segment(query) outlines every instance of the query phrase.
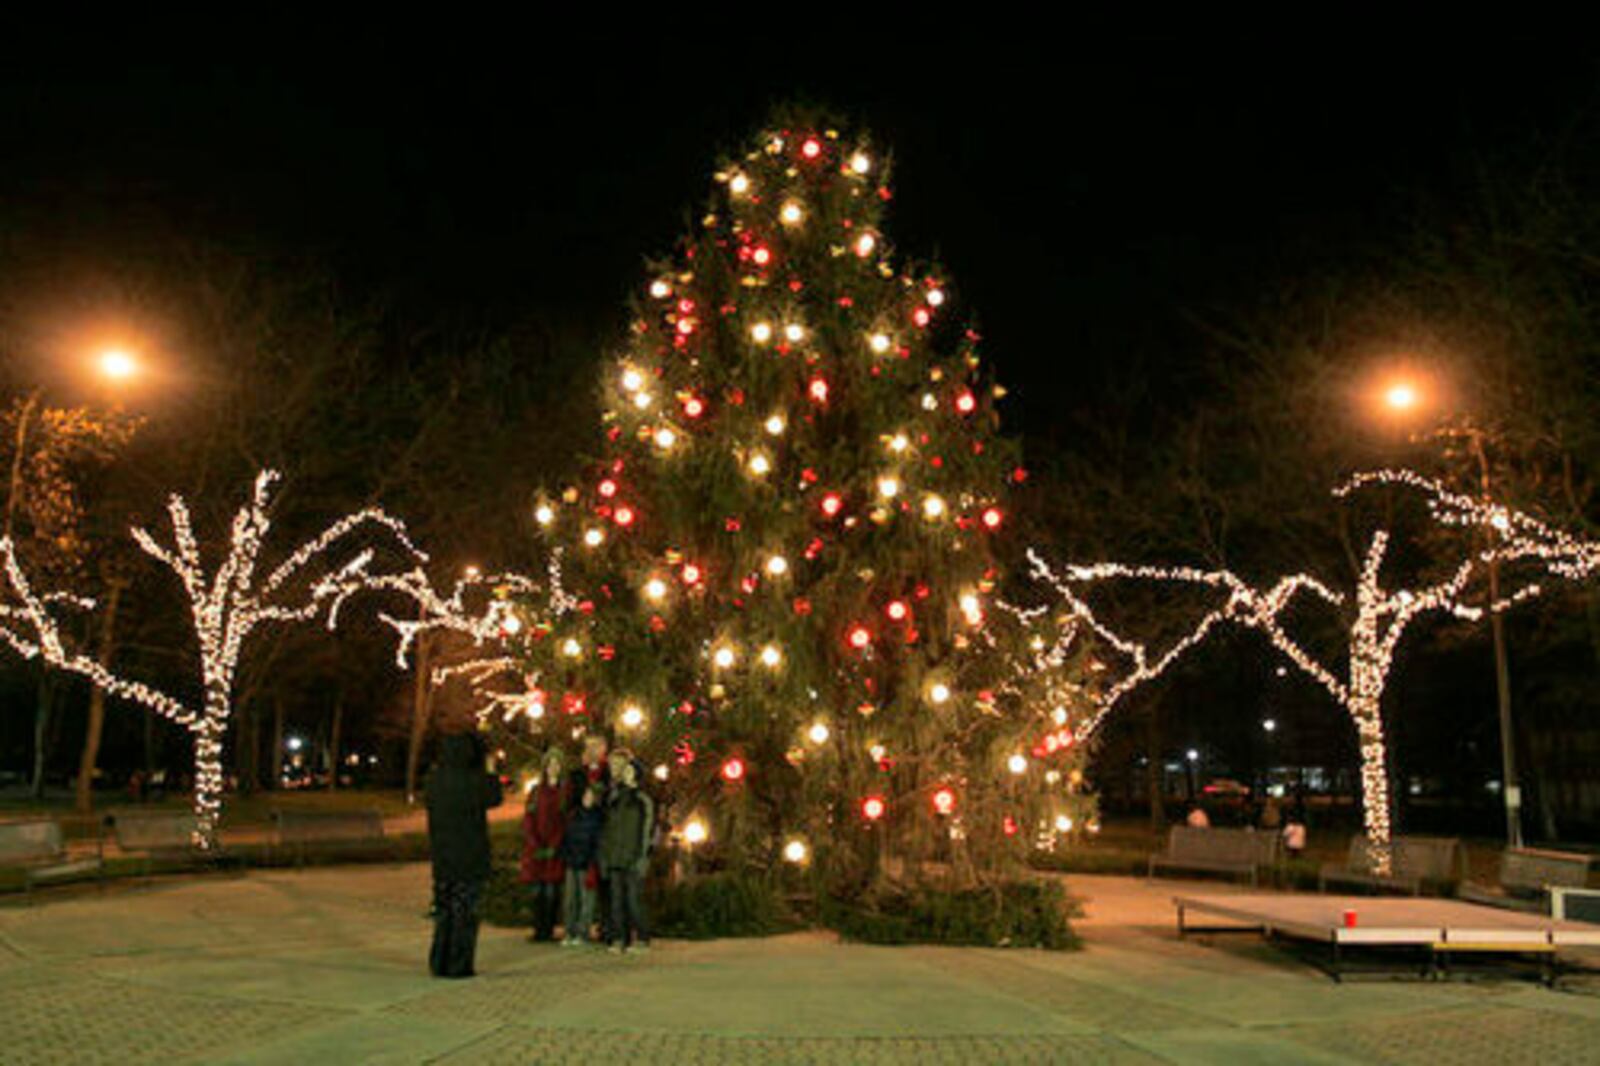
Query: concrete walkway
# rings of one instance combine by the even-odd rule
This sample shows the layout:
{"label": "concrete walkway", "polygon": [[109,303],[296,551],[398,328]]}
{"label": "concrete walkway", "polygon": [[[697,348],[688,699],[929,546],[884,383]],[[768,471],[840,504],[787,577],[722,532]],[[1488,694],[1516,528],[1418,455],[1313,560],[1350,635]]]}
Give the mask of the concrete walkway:
{"label": "concrete walkway", "polygon": [[1068,882],[1087,901],[1086,950],[1079,953],[845,946],[814,932],[763,941],[660,944],[640,958],[529,944],[520,932],[484,928],[477,980],[441,983],[425,975],[427,868],[408,865],[252,873],[53,897],[33,907],[0,906],[0,1060],[6,1063],[289,1062],[595,1063],[894,1062],[1338,1063],[1593,1062],[1600,1044],[1600,1002],[1592,987],[1554,993],[1529,982],[1336,984],[1251,937],[1179,942],[1173,935],[1170,895],[1196,886],[1083,876]]}

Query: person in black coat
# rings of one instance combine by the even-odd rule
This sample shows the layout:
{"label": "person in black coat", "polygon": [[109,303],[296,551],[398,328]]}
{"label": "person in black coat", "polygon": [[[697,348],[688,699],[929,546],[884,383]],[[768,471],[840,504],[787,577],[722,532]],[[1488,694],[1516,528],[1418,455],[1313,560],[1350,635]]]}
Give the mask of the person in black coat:
{"label": "person in black coat", "polygon": [[492,864],[486,811],[502,802],[499,780],[485,770],[485,751],[479,738],[470,732],[443,736],[439,756],[425,787],[434,886],[435,928],[430,957],[431,974],[451,978],[473,976],[478,923],[478,904],[484,882],[490,877]]}

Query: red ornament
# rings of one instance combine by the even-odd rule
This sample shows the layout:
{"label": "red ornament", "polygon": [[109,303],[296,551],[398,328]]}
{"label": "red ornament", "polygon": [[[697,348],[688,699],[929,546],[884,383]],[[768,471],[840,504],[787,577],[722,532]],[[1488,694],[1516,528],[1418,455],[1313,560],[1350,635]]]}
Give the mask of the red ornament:
{"label": "red ornament", "polygon": [[741,582],[741,589],[747,594],[753,594],[757,589],[759,582],[758,576],[754,574],[748,574]]}
{"label": "red ornament", "polygon": [[614,514],[614,521],[620,526],[626,528],[631,526],[635,519],[635,514],[633,510],[625,505],[617,508]]}
{"label": "red ornament", "polygon": [[1026,481],[1028,474],[1025,468],[1019,466],[1012,471],[1011,480],[1015,483],[1021,484]]}
{"label": "red ornament", "polygon": [[1006,815],[1003,821],[1003,832],[1008,837],[1015,836],[1019,830],[1018,824],[1012,816]]}
{"label": "red ornament", "polygon": [[954,791],[948,787],[941,787],[932,794],[932,803],[935,813],[947,816],[953,813],[956,803],[956,797]]}
{"label": "red ornament", "polygon": [[678,302],[677,307],[680,312],[684,314],[688,314],[692,313],[696,306],[694,300],[687,298],[683,298]]}
{"label": "red ornament", "polygon": [[915,324],[919,327],[926,327],[929,323],[931,319],[931,314],[926,308],[918,307],[913,313],[913,319]]}
{"label": "red ornament", "polygon": [[585,600],[580,602],[578,606],[581,614],[589,615],[594,612],[595,606],[592,600]]}
{"label": "red ornament", "polygon": [[810,137],[805,140],[801,147],[801,153],[805,159],[815,159],[820,156],[822,149],[821,143],[814,137]]}
{"label": "red ornament", "polygon": [[700,568],[696,564],[688,563],[681,568],[680,574],[682,582],[686,585],[692,586],[697,584],[702,580],[703,574]]}
{"label": "red ornament", "polygon": [[684,403],[683,407],[685,415],[691,419],[698,418],[705,412],[705,405],[703,401],[697,397],[691,396]]}
{"label": "red ornament", "polygon": [[652,632],[660,633],[664,631],[666,627],[666,621],[659,615],[652,615],[649,622],[649,627]]}
{"label": "red ornament", "polygon": [[824,515],[830,518],[836,517],[842,509],[843,503],[842,497],[836,493],[827,493],[821,500],[820,507]]}
{"label": "red ornament", "polygon": [[867,648],[870,644],[872,639],[872,633],[863,625],[858,624],[850,628],[847,634],[847,641],[851,647],[859,650]]}
{"label": "red ornament", "polygon": [[745,773],[745,764],[741,758],[734,756],[724,761],[720,771],[725,780],[729,782],[736,782],[742,779]]}
{"label": "red ornament", "polygon": [[752,260],[759,266],[764,266],[768,265],[771,259],[771,251],[765,246],[757,246],[751,253]]}
{"label": "red ornament", "polygon": [[793,602],[793,612],[798,616],[808,616],[811,612],[811,604],[808,598],[802,597],[797,597]]}
{"label": "red ornament", "polygon": [[687,336],[693,333],[697,324],[695,319],[691,317],[680,318],[677,324],[677,330],[680,335]]}
{"label": "red ornament", "polygon": [[599,495],[604,498],[610,498],[614,496],[617,491],[617,485],[613,480],[607,479],[600,482],[598,486]]}
{"label": "red ornament", "polygon": [[732,533],[740,532],[742,526],[741,521],[735,517],[730,517],[725,520],[725,531]]}
{"label": "red ornament", "polygon": [[808,386],[808,394],[812,401],[821,404],[828,402],[829,388],[826,379],[818,376],[812,378]]}
{"label": "red ornament", "polygon": [[571,692],[565,692],[562,697],[561,705],[562,713],[569,716],[577,716],[586,713],[586,699],[582,694]]}
{"label": "red ornament", "polygon": [[903,621],[909,614],[909,607],[902,601],[896,600],[890,602],[885,609],[887,616],[894,621]]}
{"label": "red ornament", "polygon": [[604,661],[611,661],[615,659],[616,653],[615,645],[605,645],[600,645],[597,649],[597,653],[600,659]]}
{"label": "red ornament", "polygon": [[804,557],[808,560],[814,560],[821,552],[823,548],[823,541],[819,538],[813,538],[808,544],[804,552]]}
{"label": "red ornament", "polygon": [[995,530],[999,528],[1003,520],[1003,515],[999,508],[995,507],[989,507],[982,512],[981,519],[984,526],[990,530]]}
{"label": "red ornament", "polygon": [[675,761],[682,766],[691,765],[695,760],[696,754],[690,742],[685,739],[674,746]]}
{"label": "red ornament", "polygon": [[818,480],[818,476],[814,469],[808,467],[803,469],[801,473],[801,478],[803,482],[809,484],[814,483]]}
{"label": "red ornament", "polygon": [[975,409],[977,405],[976,399],[970,391],[964,391],[956,397],[955,405],[958,412],[964,415],[972,413]]}
{"label": "red ornament", "polygon": [[872,795],[863,799],[861,806],[862,815],[869,821],[878,821],[886,811],[886,802],[881,796]]}
{"label": "red ornament", "polygon": [[924,600],[928,598],[930,594],[929,586],[925,584],[920,584],[915,587],[914,594],[918,600]]}

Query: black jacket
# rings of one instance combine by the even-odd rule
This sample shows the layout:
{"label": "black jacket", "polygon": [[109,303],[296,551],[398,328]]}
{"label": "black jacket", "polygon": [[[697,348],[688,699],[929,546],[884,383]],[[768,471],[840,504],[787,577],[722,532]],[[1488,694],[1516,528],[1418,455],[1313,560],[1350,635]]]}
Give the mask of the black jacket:
{"label": "black jacket", "polygon": [[598,804],[589,808],[579,808],[569,817],[560,849],[560,858],[569,869],[584,870],[597,860],[605,814],[602,806]]}
{"label": "black jacket", "polygon": [[491,855],[486,811],[503,801],[498,780],[483,770],[484,754],[480,740],[472,734],[449,734],[442,739],[440,755],[427,781],[426,798],[434,880],[439,881],[480,881],[488,878],[491,871]]}

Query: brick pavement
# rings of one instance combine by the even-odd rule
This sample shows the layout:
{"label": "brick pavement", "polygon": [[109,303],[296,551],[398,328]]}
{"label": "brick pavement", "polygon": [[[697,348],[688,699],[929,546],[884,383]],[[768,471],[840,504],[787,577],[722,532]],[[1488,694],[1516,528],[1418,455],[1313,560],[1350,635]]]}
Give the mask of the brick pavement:
{"label": "brick pavement", "polygon": [[637,959],[528,943],[519,931],[484,929],[478,980],[440,983],[425,975],[427,868],[415,865],[255,872],[241,878],[205,878],[53,896],[34,906],[0,906],[0,1063],[293,1062],[493,1063],[626,1061],[687,1063],[1268,1062],[1350,1063],[1592,1062],[1600,1043],[1600,1001],[1588,987],[1556,993],[1523,981],[1336,984],[1253,938],[1176,941],[1168,899],[1182,885],[1075,876],[1068,885],[1087,900],[1086,950],[1076,953],[847,946],[815,932],[756,942],[664,943]]}

